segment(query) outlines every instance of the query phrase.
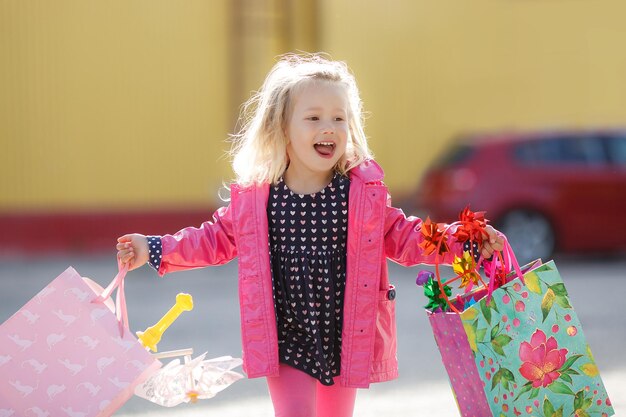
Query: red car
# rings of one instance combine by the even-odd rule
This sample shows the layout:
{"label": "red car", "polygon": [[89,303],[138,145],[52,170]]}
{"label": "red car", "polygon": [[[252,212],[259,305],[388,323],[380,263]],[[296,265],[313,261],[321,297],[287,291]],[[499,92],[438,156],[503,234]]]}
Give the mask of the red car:
{"label": "red car", "polygon": [[434,221],[449,222],[458,218],[458,214],[467,204],[474,210],[484,210],[493,225],[507,236],[520,262],[524,262],[537,258],[548,259],[555,250],[563,252],[612,252],[626,247],[626,131],[567,131],[522,133],[518,132],[469,136],[460,139],[427,171],[419,188],[417,200],[418,209]]}

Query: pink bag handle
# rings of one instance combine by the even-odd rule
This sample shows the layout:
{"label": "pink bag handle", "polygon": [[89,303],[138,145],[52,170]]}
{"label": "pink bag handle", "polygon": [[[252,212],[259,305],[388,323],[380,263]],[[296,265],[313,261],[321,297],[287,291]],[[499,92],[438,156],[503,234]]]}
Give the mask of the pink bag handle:
{"label": "pink bag handle", "polygon": [[496,272],[498,265],[498,260],[501,259],[501,265],[503,270],[508,272],[515,271],[515,272],[522,282],[524,282],[523,274],[515,255],[506,237],[504,236],[503,248],[500,254],[496,257],[495,252],[491,265],[490,277],[486,301],[488,306],[491,299],[491,295],[495,289],[495,284]]}
{"label": "pink bag handle", "polygon": [[128,271],[128,264],[122,264],[118,258],[118,272],[111,282],[100,295],[95,298],[92,302],[97,303],[102,303],[112,295],[113,292],[117,287],[115,307],[115,311],[119,327],[121,338],[124,334],[124,329],[129,327],[124,288],[124,279]]}
{"label": "pink bag handle", "polygon": [[[494,251],[493,258],[491,265],[491,273],[489,276],[489,283],[486,285],[487,289],[487,303],[489,303],[492,294],[495,289],[496,273],[499,259],[503,270],[508,272],[515,271],[519,278],[523,281],[523,274],[517,260],[509,243],[505,236],[503,236],[504,241],[502,251]],[[441,297],[445,300],[447,305],[456,313],[461,313],[449,299],[445,292],[444,287],[439,270],[440,261],[439,260],[440,256],[439,252],[443,242],[443,237],[438,243],[435,252],[435,274],[440,290]],[[451,227],[462,224],[458,221],[447,225],[443,231],[444,236],[450,231]],[[476,265],[480,265],[484,261],[482,255]]]}

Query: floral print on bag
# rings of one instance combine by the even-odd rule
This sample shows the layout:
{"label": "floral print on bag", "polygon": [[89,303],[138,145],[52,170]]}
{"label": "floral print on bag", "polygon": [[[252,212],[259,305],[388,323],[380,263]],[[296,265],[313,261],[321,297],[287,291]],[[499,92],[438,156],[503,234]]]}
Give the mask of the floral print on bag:
{"label": "floral print on bag", "polygon": [[538,415],[548,417],[579,416],[608,416],[614,413],[590,350],[587,344],[578,318],[571,304],[564,284],[553,261],[524,274],[524,282],[516,278],[494,291],[490,300],[485,297],[461,313],[460,317],[483,384],[486,397],[494,416]]}
{"label": "floral print on bag", "polygon": [[519,369],[520,374],[529,381],[533,388],[542,387],[547,387],[561,376],[560,369],[565,363],[568,350],[558,348],[556,339],[552,336],[546,340],[546,335],[542,330],[537,329],[531,338],[530,342],[525,341],[520,344],[519,355],[522,365]]}

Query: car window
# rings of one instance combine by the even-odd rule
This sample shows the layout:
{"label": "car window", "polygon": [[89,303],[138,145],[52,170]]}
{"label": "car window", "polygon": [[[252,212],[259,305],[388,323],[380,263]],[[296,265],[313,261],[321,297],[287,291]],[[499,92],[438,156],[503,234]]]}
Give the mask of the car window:
{"label": "car window", "polygon": [[602,164],[606,162],[606,158],[601,139],[595,136],[587,136],[589,137],[561,138],[561,145],[563,152],[563,161],[567,162],[582,163],[590,165]]}
{"label": "car window", "polygon": [[606,138],[606,142],[611,162],[617,165],[620,165],[626,168],[626,134],[621,135],[611,136]]}
{"label": "car window", "polygon": [[517,160],[526,164],[534,165],[555,164],[564,164],[597,165],[606,163],[606,155],[600,138],[595,136],[556,136],[540,139],[536,139],[526,142],[518,144],[515,148],[514,153]]}

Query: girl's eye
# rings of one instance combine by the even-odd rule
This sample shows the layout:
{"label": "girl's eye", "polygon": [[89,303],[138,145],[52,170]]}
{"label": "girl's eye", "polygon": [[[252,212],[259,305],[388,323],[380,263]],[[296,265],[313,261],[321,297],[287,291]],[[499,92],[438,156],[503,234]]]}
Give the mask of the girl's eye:
{"label": "girl's eye", "polygon": [[308,119],[312,121],[318,121],[319,119],[319,117],[315,116],[310,116]]}
{"label": "girl's eye", "polygon": [[335,121],[344,121],[344,118],[342,117],[337,117],[336,116]]}

